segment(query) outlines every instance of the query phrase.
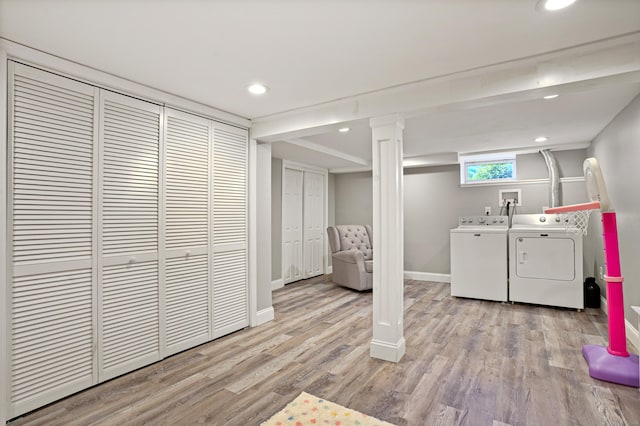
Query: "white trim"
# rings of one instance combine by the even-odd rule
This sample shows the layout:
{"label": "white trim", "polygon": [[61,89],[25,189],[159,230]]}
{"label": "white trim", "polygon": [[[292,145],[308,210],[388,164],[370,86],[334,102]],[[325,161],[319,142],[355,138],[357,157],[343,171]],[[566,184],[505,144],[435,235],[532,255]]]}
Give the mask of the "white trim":
{"label": "white trim", "polygon": [[321,174],[328,174],[328,169],[302,163],[284,159],[282,160],[283,168],[287,168],[302,171],[307,171],[316,173]]}
{"label": "white trim", "polygon": [[279,289],[284,287],[284,282],[283,278],[281,278],[271,281],[271,287],[272,291]]}
{"label": "white trim", "polygon": [[248,150],[248,187],[249,196],[248,199],[248,255],[249,307],[249,325],[253,327],[258,325],[257,310],[257,201],[258,197],[257,190],[257,141],[250,138]]}
{"label": "white trim", "polygon": [[404,278],[409,279],[421,281],[425,281],[443,283],[451,283],[451,274],[432,273],[415,271],[404,271]]}
{"label": "white trim", "polygon": [[328,183],[328,178],[329,172],[325,168],[325,172],[323,173],[324,199],[323,201],[324,205],[323,237],[323,258],[324,274],[331,273],[327,271],[330,269],[329,263],[329,247],[328,236],[326,231],[328,227],[329,208]]}
{"label": "white trim", "polygon": [[8,124],[7,120],[8,110],[8,70],[7,53],[4,45],[0,44],[0,92],[7,94],[0,97],[0,144],[0,271],[4,272],[0,278],[0,329],[0,377],[0,425],[4,425],[8,419],[8,403],[10,392],[9,367],[9,351],[10,345],[9,336],[7,332],[10,322],[9,312],[10,290],[11,275],[8,266],[7,257],[9,252],[9,242],[7,236],[8,223],[7,210],[7,150]]}
{"label": "white trim", "polygon": [[[548,184],[550,180],[549,178],[542,178],[538,179],[531,179],[508,181],[482,182],[471,184],[460,184],[460,187],[469,187],[492,186],[504,186],[525,185],[544,184]],[[560,178],[560,183],[573,183],[584,182],[584,176],[578,176],[576,177],[570,177]]]}
{"label": "white trim", "polygon": [[331,274],[333,273],[332,269],[332,265],[330,265],[326,267],[326,273],[324,274]]}
{"label": "white trim", "polygon": [[[625,318],[625,330],[627,339],[634,347],[636,351],[640,351],[640,332],[634,327],[632,323]],[[601,300],[601,309],[608,317],[608,311],[607,300],[602,294],[600,298]]]}
{"label": "white trim", "polygon": [[271,321],[275,319],[275,315],[273,307],[271,307],[258,311],[256,317],[257,321],[256,326],[258,326]]}
{"label": "white trim", "polygon": [[634,347],[634,348],[637,353],[640,349],[640,333],[629,321],[625,319],[625,326],[627,337],[627,338]]}
{"label": "white trim", "polygon": [[44,52],[4,39],[0,37],[0,47],[8,58],[29,65],[36,66],[45,70],[66,76],[95,86],[128,94],[158,104],[169,105],[176,109],[202,116],[217,121],[246,129],[250,127],[251,123],[248,119],[175,95],[123,78]]}
{"label": "white trim", "polygon": [[369,166],[346,166],[348,167],[343,167],[333,168],[329,169],[329,172],[335,174],[351,173],[366,172],[371,172],[373,167]]}
{"label": "white trim", "polygon": [[405,353],[406,349],[405,337],[401,337],[399,341],[394,344],[391,344],[385,341],[374,339],[372,339],[370,349],[370,356],[374,358],[396,363],[398,363]]}

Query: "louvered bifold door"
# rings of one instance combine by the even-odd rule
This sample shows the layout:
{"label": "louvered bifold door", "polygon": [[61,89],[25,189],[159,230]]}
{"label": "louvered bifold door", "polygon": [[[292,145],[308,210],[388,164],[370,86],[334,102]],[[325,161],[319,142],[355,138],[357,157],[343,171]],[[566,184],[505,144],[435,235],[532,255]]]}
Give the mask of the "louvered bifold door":
{"label": "louvered bifold door", "polygon": [[214,248],[213,263],[213,327],[214,337],[218,337],[248,326],[248,271],[247,248],[247,196],[248,144],[247,131],[230,126],[216,123],[214,127],[214,156],[213,235]]}
{"label": "louvered bifold door", "polygon": [[8,192],[9,248],[12,260],[8,273],[10,281],[9,310],[7,314],[9,330],[10,390],[9,417],[16,416],[94,384],[95,300],[93,215],[94,125],[97,116],[95,102],[96,93],[93,87],[25,66],[9,62],[9,179]]}
{"label": "louvered bifold door", "polygon": [[165,356],[210,340],[211,325],[210,310],[210,247],[209,230],[211,219],[210,190],[211,124],[210,120],[166,108],[165,113],[165,213],[165,240],[166,274],[164,289],[166,347]]}
{"label": "louvered bifold door", "polygon": [[159,255],[159,165],[161,125],[161,106],[105,91],[101,91],[100,149],[102,162],[100,171],[101,179],[100,204],[101,208],[99,256],[101,273],[99,283],[99,351],[100,381],[105,380],[160,359]]}

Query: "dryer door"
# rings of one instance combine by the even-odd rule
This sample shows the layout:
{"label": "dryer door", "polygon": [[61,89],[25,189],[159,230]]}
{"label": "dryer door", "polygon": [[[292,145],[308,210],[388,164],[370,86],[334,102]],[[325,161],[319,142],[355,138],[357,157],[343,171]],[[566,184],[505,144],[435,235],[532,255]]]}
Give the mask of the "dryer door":
{"label": "dryer door", "polygon": [[575,241],[568,237],[562,237],[546,236],[546,234],[533,234],[530,236],[520,236],[515,239],[516,269],[516,276],[523,278],[544,279],[562,281],[571,281],[575,279],[576,268],[575,261]]}

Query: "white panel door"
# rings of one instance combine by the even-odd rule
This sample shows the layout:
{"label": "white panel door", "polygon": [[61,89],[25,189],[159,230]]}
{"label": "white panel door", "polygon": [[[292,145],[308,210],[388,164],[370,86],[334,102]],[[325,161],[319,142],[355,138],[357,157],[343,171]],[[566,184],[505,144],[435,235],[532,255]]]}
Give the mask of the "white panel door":
{"label": "white panel door", "polygon": [[102,163],[100,195],[102,216],[99,225],[99,234],[101,238],[99,264],[102,272],[99,276],[99,348],[100,382],[160,359],[159,255],[159,146],[161,131],[161,106],[101,90],[101,113],[100,134]]}
{"label": "white panel door", "polygon": [[303,235],[304,246],[303,250],[304,256],[304,279],[324,274],[324,214],[325,210],[324,203],[324,176],[320,174],[304,171],[304,178]]}
{"label": "white panel door", "polygon": [[299,280],[304,278],[303,247],[303,185],[304,173],[299,170],[285,168],[283,180],[283,276],[285,284]]}
{"label": "white panel door", "polygon": [[249,325],[248,306],[248,259],[247,255],[248,245],[247,239],[248,155],[248,131],[223,124],[214,123],[213,179],[213,337],[218,337],[245,327]]}
{"label": "white panel door", "polygon": [[164,288],[166,347],[165,356],[208,341],[210,335],[210,300],[209,229],[211,220],[210,197],[211,124],[210,120],[166,108],[165,113],[165,209],[165,236],[166,275]]}
{"label": "white panel door", "polygon": [[93,179],[95,134],[94,123],[97,118],[96,91],[93,87],[25,66],[9,62],[8,230],[9,268],[9,310],[7,314],[9,335],[10,400],[8,404],[9,417],[14,417],[92,385],[95,381],[95,283],[93,223],[94,217]]}

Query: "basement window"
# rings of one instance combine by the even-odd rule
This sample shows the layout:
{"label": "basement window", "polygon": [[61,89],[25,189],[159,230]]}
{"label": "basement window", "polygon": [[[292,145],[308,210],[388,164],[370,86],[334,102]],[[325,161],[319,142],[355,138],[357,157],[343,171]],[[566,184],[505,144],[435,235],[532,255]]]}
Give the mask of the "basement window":
{"label": "basement window", "polygon": [[461,185],[472,184],[470,185],[495,182],[516,181],[516,158],[515,154],[507,153],[501,153],[499,154],[491,154],[459,156],[461,180]]}

